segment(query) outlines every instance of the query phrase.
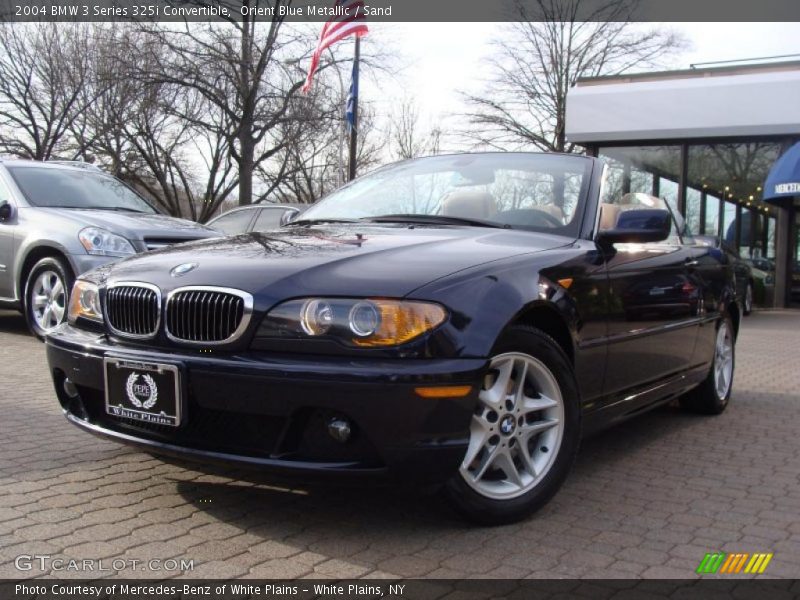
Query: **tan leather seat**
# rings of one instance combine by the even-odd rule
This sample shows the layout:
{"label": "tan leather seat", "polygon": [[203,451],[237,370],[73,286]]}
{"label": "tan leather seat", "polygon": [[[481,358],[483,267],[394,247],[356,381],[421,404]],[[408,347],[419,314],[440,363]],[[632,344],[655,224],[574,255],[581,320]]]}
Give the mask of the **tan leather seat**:
{"label": "tan leather seat", "polygon": [[458,190],[451,192],[443,201],[441,214],[445,215],[468,218],[483,219],[490,219],[497,211],[497,203],[493,196],[489,193],[484,191],[468,190]]}
{"label": "tan leather seat", "polygon": [[563,224],[565,220],[565,216],[563,211],[560,207],[553,204],[549,204],[535,208],[552,216],[558,220],[559,222]]}
{"label": "tan leather seat", "polygon": [[621,208],[618,204],[602,203],[600,205],[599,230],[607,230],[614,229],[616,225],[619,213],[621,212]]}

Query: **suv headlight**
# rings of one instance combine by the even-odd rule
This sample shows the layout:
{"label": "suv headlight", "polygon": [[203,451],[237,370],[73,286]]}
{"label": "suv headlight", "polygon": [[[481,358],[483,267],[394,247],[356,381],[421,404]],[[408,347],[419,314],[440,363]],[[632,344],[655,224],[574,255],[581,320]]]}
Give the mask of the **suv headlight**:
{"label": "suv headlight", "polygon": [[81,230],[78,235],[80,243],[89,254],[94,255],[117,257],[125,257],[136,253],[135,249],[127,239],[121,236],[100,228],[94,227],[88,227]]}
{"label": "suv headlight", "polygon": [[386,347],[400,345],[438,327],[447,317],[446,309],[437,304],[425,302],[375,299],[308,298],[286,302],[271,310],[262,321],[257,336],[263,338],[283,338],[302,339],[325,338],[337,340],[351,346],[366,348]]}
{"label": "suv headlight", "polygon": [[77,280],[74,285],[71,294],[68,315],[68,320],[70,324],[74,324],[79,318],[83,318],[93,321],[102,323],[103,319],[98,286],[85,280]]}

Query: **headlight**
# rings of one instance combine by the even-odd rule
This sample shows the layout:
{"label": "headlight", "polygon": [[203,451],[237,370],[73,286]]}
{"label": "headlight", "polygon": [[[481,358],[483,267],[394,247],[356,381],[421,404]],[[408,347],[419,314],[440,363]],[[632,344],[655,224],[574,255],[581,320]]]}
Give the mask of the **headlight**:
{"label": "headlight", "polygon": [[269,312],[263,320],[258,333],[259,337],[270,338],[314,339],[319,338],[335,339],[352,346],[368,348],[394,346],[408,342],[440,325],[448,317],[445,309],[437,304],[425,302],[375,299],[310,298],[285,302]]}
{"label": "headlight", "polygon": [[128,240],[121,236],[100,228],[94,227],[88,227],[81,230],[78,235],[81,244],[89,254],[94,255],[118,257],[130,256],[136,252],[134,248]]}
{"label": "headlight", "polygon": [[71,293],[68,316],[68,321],[73,325],[79,317],[102,323],[103,319],[102,310],[100,305],[99,290],[97,285],[83,280],[77,280],[74,285]]}

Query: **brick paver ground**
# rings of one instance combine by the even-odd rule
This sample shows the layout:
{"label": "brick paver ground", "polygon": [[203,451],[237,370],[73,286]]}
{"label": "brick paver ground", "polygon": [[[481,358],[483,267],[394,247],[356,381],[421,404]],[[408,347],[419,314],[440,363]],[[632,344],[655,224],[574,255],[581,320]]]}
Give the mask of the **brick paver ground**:
{"label": "brick paver ground", "polygon": [[[87,435],[66,423],[56,402],[47,373],[43,345],[28,336],[18,314],[0,311],[0,578],[42,576],[41,570],[18,572],[13,565],[15,556],[37,554],[63,559],[140,559],[194,559],[194,572],[153,573],[124,570],[118,576],[270,577],[321,576],[352,577],[690,577],[707,550],[776,553],[766,575],[797,578],[800,568],[800,312],[760,312],[745,320],[739,341],[734,395],[727,413],[717,418],[690,416],[668,406],[585,441],[575,469],[564,488],[546,508],[521,525],[479,529],[460,522],[439,499],[407,490],[318,488],[292,491],[164,463],[145,454]],[[61,571],[58,576],[98,576]]]}

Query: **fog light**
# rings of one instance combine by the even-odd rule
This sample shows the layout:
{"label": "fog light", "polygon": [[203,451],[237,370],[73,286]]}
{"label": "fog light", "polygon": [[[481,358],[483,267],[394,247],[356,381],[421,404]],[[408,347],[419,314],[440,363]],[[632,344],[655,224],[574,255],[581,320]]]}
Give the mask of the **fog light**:
{"label": "fog light", "polygon": [[352,433],[352,429],[349,420],[342,418],[334,417],[328,421],[327,427],[329,435],[335,440],[341,443],[348,441]]}
{"label": "fog light", "polygon": [[63,389],[67,396],[71,399],[78,398],[79,393],[74,383],[70,379],[66,378],[63,383]]}

